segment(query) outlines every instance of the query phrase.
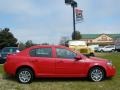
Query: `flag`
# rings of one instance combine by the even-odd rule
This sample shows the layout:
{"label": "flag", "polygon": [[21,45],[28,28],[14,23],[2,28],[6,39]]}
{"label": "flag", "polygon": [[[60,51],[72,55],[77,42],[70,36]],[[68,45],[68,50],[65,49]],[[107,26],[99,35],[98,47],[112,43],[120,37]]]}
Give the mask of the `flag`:
{"label": "flag", "polygon": [[76,9],[75,8],[76,17],[76,21],[79,21],[83,20],[83,13],[82,15],[83,11],[84,10]]}

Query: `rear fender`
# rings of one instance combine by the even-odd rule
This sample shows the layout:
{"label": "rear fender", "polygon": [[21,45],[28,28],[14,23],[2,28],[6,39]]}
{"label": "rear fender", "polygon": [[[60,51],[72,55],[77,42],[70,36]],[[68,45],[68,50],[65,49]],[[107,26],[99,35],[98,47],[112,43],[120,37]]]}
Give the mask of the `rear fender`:
{"label": "rear fender", "polygon": [[33,70],[35,77],[37,75],[37,71],[36,67],[28,63],[23,63],[25,64],[20,64],[16,66],[15,75],[19,69],[22,68],[28,68],[32,69],[32,72]]}

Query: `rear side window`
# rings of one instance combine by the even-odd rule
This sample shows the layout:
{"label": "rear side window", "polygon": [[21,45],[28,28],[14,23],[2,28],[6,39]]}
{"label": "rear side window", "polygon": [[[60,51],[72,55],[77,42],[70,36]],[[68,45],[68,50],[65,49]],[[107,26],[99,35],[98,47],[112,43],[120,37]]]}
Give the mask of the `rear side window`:
{"label": "rear side window", "polygon": [[30,52],[30,56],[35,57],[52,57],[52,49],[50,48],[39,48],[35,49],[32,49]]}

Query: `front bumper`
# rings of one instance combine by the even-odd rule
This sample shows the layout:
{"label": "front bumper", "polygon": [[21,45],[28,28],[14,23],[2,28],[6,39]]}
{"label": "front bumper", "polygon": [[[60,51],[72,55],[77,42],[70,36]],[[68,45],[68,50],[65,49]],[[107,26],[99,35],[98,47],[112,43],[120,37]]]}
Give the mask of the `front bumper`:
{"label": "front bumper", "polygon": [[115,76],[116,72],[116,70],[115,66],[108,66],[107,69],[107,75],[105,76],[110,77],[111,77]]}

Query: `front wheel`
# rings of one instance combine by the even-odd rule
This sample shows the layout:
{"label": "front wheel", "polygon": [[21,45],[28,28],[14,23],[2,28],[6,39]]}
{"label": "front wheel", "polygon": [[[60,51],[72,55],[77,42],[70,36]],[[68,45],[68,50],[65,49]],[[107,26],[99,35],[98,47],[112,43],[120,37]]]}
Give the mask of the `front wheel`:
{"label": "front wheel", "polygon": [[89,79],[95,82],[98,82],[104,79],[105,75],[105,74],[104,70],[98,67],[95,67],[91,69],[89,73]]}
{"label": "front wheel", "polygon": [[100,52],[104,52],[104,50],[100,50]]}
{"label": "front wheel", "polygon": [[32,81],[34,76],[32,70],[28,68],[22,68],[17,72],[16,76],[17,80],[21,83],[25,83],[23,84],[30,83]]}

